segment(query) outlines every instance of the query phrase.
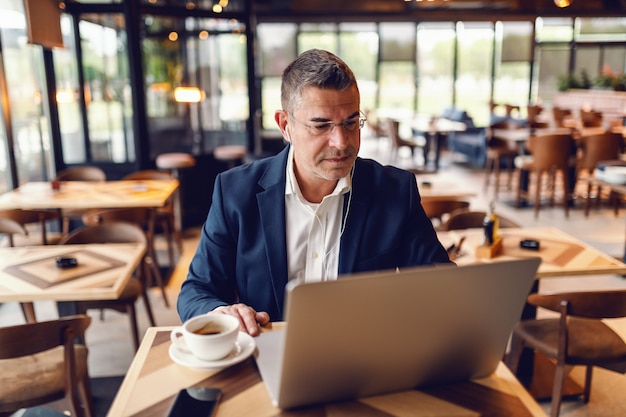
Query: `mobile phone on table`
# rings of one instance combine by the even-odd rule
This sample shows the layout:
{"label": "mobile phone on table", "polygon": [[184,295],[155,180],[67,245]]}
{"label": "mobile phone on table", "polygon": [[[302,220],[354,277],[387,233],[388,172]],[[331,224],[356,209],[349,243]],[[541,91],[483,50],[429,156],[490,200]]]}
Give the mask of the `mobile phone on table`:
{"label": "mobile phone on table", "polygon": [[221,390],[217,388],[209,388],[199,387],[197,388],[189,388],[180,390],[175,399],[167,415],[169,417],[212,417],[222,396]]}

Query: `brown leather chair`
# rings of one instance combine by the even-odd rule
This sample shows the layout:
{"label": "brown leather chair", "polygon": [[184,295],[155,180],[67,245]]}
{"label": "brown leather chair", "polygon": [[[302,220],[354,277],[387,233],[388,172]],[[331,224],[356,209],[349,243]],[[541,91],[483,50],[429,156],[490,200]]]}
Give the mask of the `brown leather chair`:
{"label": "brown leather chair", "polygon": [[[55,408],[62,412],[69,410],[72,416],[85,417],[93,416],[93,410],[87,357],[88,351],[85,345],[75,343],[76,338],[82,338],[91,321],[90,317],[83,315],[77,315],[47,321],[0,328],[0,361],[3,367],[0,376],[0,416],[8,416],[21,409],[45,404]],[[53,404],[47,404],[61,400]]]}
{"label": "brown leather chair", "polygon": [[533,319],[520,321],[513,330],[511,342],[511,349],[506,361],[513,372],[517,372],[521,356],[525,347],[541,352],[557,362],[552,394],[551,417],[557,417],[560,411],[566,367],[574,365],[586,365],[586,374],[583,398],[584,402],[589,402],[593,366],[601,366],[610,369],[610,364],[626,361],[626,345],[623,339],[601,320],[607,318],[626,317],[626,290],[610,291],[578,292],[550,294],[533,294],[528,297],[529,304],[559,313],[559,318]]}
{"label": "brown leather chair", "polygon": [[445,222],[449,214],[457,210],[468,210],[470,205],[468,201],[449,199],[451,200],[443,199],[441,200],[423,200],[421,204],[426,214],[432,221],[435,220],[438,222],[437,228],[440,228]]}
{"label": "brown leather chair", "polygon": [[570,109],[561,108],[557,106],[552,106],[552,113],[553,117],[554,127],[560,128],[562,127],[566,127],[564,121],[568,118],[572,116],[572,113]]}
{"label": "brown leather chair", "polygon": [[[0,210],[0,217],[9,218],[21,224],[26,231],[26,238],[18,241],[14,241],[11,246],[41,245],[56,244],[61,238],[61,234],[50,234],[47,228],[47,222],[57,220],[60,218],[58,211],[31,209],[10,209],[8,210]],[[39,231],[38,236],[34,236],[31,232],[35,230]]]}
{"label": "brown leather chair", "polygon": [[[515,162],[518,173],[518,178],[522,179],[522,171],[529,171],[529,184],[534,176],[534,187],[535,191],[534,202],[534,215],[537,219],[540,209],[542,192],[544,188],[548,189],[550,205],[554,206],[555,192],[557,181],[557,173],[561,173],[562,184],[563,204],[565,216],[569,217],[569,202],[571,191],[570,171],[575,165],[576,144],[571,134],[561,133],[557,134],[544,134],[530,137],[527,143],[527,147],[533,156],[526,158],[516,158]],[[527,195],[530,190],[522,190],[522,181],[519,181],[516,196],[516,206],[519,207],[522,196]],[[547,177],[547,181],[544,185],[543,176]]]}
{"label": "brown leather chair", "polygon": [[580,108],[580,121],[583,128],[594,127],[601,127],[603,122],[603,116],[602,112],[597,111],[590,109],[584,109]]}
{"label": "brown leather chair", "polygon": [[[170,267],[174,267],[175,264],[173,246],[175,240],[178,247],[179,254],[182,253],[182,236],[181,232],[176,225],[174,211],[174,202],[172,196],[167,202],[165,206],[156,209],[155,228],[159,225],[165,236],[168,247],[168,258]],[[174,178],[170,173],[157,170],[143,170],[131,173],[123,177],[123,180],[170,180]]]}
{"label": "brown leather chair", "polygon": [[[449,216],[446,222],[441,226],[441,230],[445,231],[456,230],[460,230],[472,228],[479,228],[483,227],[483,222],[488,213],[484,211],[469,211],[466,209],[452,211]],[[514,221],[502,216],[498,214],[498,228],[507,228],[522,227]]]}
{"label": "brown leather chair", "polygon": [[[580,137],[577,142],[579,148],[577,162],[577,181],[587,176],[593,176],[599,162],[604,161],[619,160],[623,149],[623,139],[621,135],[609,132]],[[592,184],[588,181],[587,188],[585,210],[585,216],[589,215],[589,200],[592,195]],[[598,205],[601,198],[601,190],[599,186],[596,193]],[[616,205],[616,214],[619,206],[620,205]]]}
{"label": "brown leather chair", "polygon": [[486,158],[485,173],[485,179],[484,188],[487,189],[492,181],[491,178],[493,175],[494,191],[494,199],[497,199],[498,194],[500,187],[500,171],[503,164],[506,164],[508,173],[507,182],[507,189],[511,189],[512,178],[514,171],[514,159],[520,153],[516,145],[507,140],[497,136],[494,132],[495,129],[517,129],[521,128],[518,124],[505,121],[492,124],[487,130]]}
{"label": "brown leather chair", "polygon": [[[414,159],[415,158],[417,149],[422,149],[425,153],[424,146],[425,146],[411,140],[401,138],[399,132],[399,120],[388,119],[383,122],[387,138],[389,138],[391,146],[391,152],[390,157],[393,162],[397,161],[398,152],[400,148],[405,147],[409,148]],[[424,160],[426,160],[425,155],[424,153]]]}
{"label": "brown leather chair", "polygon": [[159,265],[157,260],[154,239],[154,213],[152,209],[139,207],[137,208],[99,209],[93,209],[84,213],[82,220],[85,225],[94,226],[118,222],[125,222],[134,224],[138,226],[144,231],[147,244],[146,254],[144,260],[148,267],[146,272],[150,272],[149,278],[154,278],[161,291],[165,305],[169,308],[169,302],[165,291],[165,287]]}
{"label": "brown leather chair", "polygon": [[[139,348],[139,334],[136,316],[135,304],[138,298],[142,297],[151,327],[156,326],[144,280],[146,263],[144,258],[138,267],[134,277],[130,279],[120,296],[116,299],[110,300],[92,300],[76,301],[76,311],[84,315],[90,309],[112,309],[129,315],[131,330],[131,335],[135,349]],[[142,243],[148,247],[147,239],[143,230],[136,224],[125,222],[112,222],[93,226],[85,226],[77,229],[63,239],[60,244],[118,243],[128,243],[133,242]]]}
{"label": "brown leather chair", "polygon": [[[81,166],[77,167],[72,167],[58,172],[55,180],[63,182],[66,181],[86,181],[99,182],[106,181],[106,173],[100,168],[92,166]],[[69,232],[70,222],[73,218],[75,220],[80,218],[85,211],[77,209],[75,210],[66,209],[62,210],[63,224],[62,231],[63,235],[67,235]]]}

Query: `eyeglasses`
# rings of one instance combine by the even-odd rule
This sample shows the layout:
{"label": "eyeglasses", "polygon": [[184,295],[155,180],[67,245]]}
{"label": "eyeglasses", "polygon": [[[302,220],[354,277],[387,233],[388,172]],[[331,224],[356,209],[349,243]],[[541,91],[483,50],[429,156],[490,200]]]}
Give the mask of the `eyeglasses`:
{"label": "eyeglasses", "polygon": [[297,120],[293,114],[289,113],[292,119],[307,128],[312,136],[323,136],[331,133],[334,128],[340,126],[347,132],[353,132],[358,129],[362,129],[367,119],[365,115],[362,111],[359,111],[359,115],[347,120],[338,123],[324,122],[322,123],[306,124]]}

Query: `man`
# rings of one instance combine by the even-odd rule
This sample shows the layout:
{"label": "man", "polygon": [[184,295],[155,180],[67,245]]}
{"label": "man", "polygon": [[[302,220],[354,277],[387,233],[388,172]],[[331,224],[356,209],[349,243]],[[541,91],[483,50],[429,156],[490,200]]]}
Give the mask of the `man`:
{"label": "man", "polygon": [[259,325],[283,319],[284,289],[289,279],[301,279],[308,281],[332,280],[343,274],[450,262],[447,253],[438,240],[432,225],[422,208],[414,174],[392,167],[385,167],[372,160],[357,158],[360,145],[360,128],[366,119],[360,111],[360,95],[353,73],[342,60],[327,51],[311,50],[301,54],[283,73],[281,92],[282,110],[275,111],[275,119],[288,146],[277,155],[224,172],[216,178],[212,203],[197,249],[178,299],[178,310],[182,320],[211,311],[238,316],[243,330],[254,336],[259,333]]}

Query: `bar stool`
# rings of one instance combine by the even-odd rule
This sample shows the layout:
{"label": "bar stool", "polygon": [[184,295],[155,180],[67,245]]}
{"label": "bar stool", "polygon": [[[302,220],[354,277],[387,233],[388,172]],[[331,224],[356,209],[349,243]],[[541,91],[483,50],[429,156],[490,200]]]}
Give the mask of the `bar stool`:
{"label": "bar stool", "polygon": [[218,146],[214,149],[213,154],[216,160],[224,162],[228,165],[228,169],[241,164],[248,153],[247,147],[243,145],[221,145],[223,146]]}
{"label": "bar stool", "polygon": [[[187,153],[176,152],[172,153],[166,153],[158,155],[155,162],[158,169],[169,170],[174,178],[180,180],[180,170],[183,169],[190,168],[196,165],[196,160],[194,156]],[[175,233],[176,235],[180,235],[182,228],[182,214],[180,192],[181,185],[180,183],[174,199],[174,207]]]}

